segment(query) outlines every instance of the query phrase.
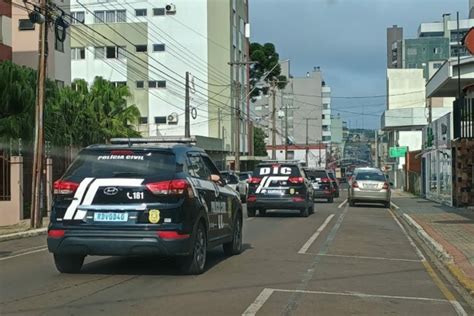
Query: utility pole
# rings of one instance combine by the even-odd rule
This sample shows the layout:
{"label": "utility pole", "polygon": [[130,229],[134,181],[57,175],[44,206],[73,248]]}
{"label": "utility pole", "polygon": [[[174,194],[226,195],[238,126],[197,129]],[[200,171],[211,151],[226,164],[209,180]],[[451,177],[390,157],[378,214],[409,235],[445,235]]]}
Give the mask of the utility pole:
{"label": "utility pole", "polygon": [[189,80],[190,74],[187,70],[185,77],[185,136],[186,138],[190,138],[190,87]]}
{"label": "utility pole", "polygon": [[305,153],[306,166],[309,167],[309,163],[308,159],[309,155],[309,127],[308,122],[309,124],[309,118],[306,118],[306,155]]}
{"label": "utility pole", "polygon": [[272,132],[272,159],[276,161],[276,84],[274,79],[272,82]]}
{"label": "utility pole", "polygon": [[241,114],[241,88],[239,80],[235,83],[235,87],[237,103],[235,110],[236,110],[236,142],[235,161],[235,171],[240,171],[240,142]]}
{"label": "utility pole", "polygon": [[[38,73],[37,80],[37,87],[35,105],[35,127],[34,150],[33,164],[32,185],[32,197],[30,213],[31,216],[30,223],[31,228],[39,228],[42,226],[41,197],[41,188],[43,169],[44,143],[44,127],[43,125],[44,113],[45,88],[47,53],[48,46],[47,39],[47,21],[43,21],[43,23],[39,23]],[[41,0],[39,4],[40,13],[45,17],[46,15],[46,0]]]}
{"label": "utility pole", "polygon": [[[288,104],[285,104],[285,142],[285,160],[288,160]],[[281,92],[282,96],[282,105],[283,105],[285,101],[284,99],[284,95],[283,91]]]}

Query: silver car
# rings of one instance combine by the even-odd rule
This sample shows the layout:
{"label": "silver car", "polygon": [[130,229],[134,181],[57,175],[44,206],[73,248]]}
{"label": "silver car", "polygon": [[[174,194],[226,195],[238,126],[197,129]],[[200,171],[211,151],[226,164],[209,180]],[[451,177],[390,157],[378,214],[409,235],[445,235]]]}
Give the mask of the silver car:
{"label": "silver car", "polygon": [[390,205],[391,193],[390,184],[381,170],[373,168],[361,168],[356,170],[352,178],[348,191],[348,200],[350,206],[355,206],[355,203],[359,202],[382,203],[387,209]]}

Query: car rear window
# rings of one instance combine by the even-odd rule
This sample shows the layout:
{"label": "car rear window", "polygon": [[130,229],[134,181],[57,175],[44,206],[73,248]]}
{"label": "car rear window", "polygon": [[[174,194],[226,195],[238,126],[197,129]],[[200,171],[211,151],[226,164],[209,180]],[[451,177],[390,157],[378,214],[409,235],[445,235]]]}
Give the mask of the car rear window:
{"label": "car rear window", "polygon": [[173,153],[165,151],[139,151],[127,150],[95,151],[90,150],[81,152],[74,162],[73,162],[64,175],[64,179],[75,181],[80,181],[86,177],[103,178],[112,178],[116,177],[125,178],[134,178],[157,177],[164,175],[173,175],[176,171],[176,159]]}
{"label": "car rear window", "polygon": [[382,173],[372,172],[363,172],[359,171],[356,175],[356,180],[365,181],[363,180],[374,181],[384,181],[386,180],[384,175]]}
{"label": "car rear window", "polygon": [[326,171],[322,170],[307,170],[306,172],[307,176],[310,180],[314,180],[319,178],[319,179],[328,177]]}
{"label": "car rear window", "polygon": [[328,172],[328,176],[332,179],[334,180],[335,178],[335,176],[333,172]]}
{"label": "car rear window", "polygon": [[228,184],[237,184],[239,181],[238,177],[236,175],[227,173],[221,173],[222,177],[226,180]]}
{"label": "car rear window", "polygon": [[246,180],[252,175],[249,173],[241,173],[239,176],[239,180],[242,181]]}
{"label": "car rear window", "polygon": [[264,164],[257,166],[253,173],[254,176],[265,176],[269,175],[288,176],[301,176],[301,173],[299,167],[295,165],[283,164]]}

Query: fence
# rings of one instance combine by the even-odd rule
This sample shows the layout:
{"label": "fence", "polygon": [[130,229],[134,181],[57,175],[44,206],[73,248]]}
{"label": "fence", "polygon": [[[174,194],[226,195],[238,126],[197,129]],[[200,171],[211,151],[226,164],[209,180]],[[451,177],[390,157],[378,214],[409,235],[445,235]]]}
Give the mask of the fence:
{"label": "fence", "polygon": [[0,149],[0,201],[9,201],[11,197],[11,183],[10,179],[11,175],[10,164],[10,158],[9,151],[4,149]]}
{"label": "fence", "polygon": [[453,110],[453,123],[454,139],[461,138],[474,139],[474,98],[462,98],[455,100]]}

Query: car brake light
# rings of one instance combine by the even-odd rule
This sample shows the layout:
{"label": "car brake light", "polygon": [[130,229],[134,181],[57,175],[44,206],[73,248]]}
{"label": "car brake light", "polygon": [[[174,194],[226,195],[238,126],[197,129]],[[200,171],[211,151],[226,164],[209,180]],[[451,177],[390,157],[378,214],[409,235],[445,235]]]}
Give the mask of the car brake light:
{"label": "car brake light", "polygon": [[133,151],[127,150],[113,150],[112,152],[111,150],[111,155],[132,155],[134,154]]}
{"label": "car brake light", "polygon": [[249,195],[247,198],[247,202],[256,202],[257,198],[255,195]]}
{"label": "car brake light", "polygon": [[174,240],[185,239],[189,238],[191,236],[188,234],[180,234],[179,232],[173,231],[157,231],[157,236],[162,239]]}
{"label": "car brake light", "polygon": [[58,180],[56,181],[55,181],[53,186],[54,190],[54,194],[58,194],[65,195],[71,194],[75,192],[79,186],[79,184],[74,182]]}
{"label": "car brake light", "polygon": [[262,178],[256,177],[252,177],[249,179],[249,183],[254,184],[259,184],[261,182]]}
{"label": "car brake light", "polygon": [[352,187],[355,188],[359,188],[357,181],[355,181],[352,183]]}
{"label": "car brake light", "polygon": [[386,182],[385,182],[382,189],[386,189],[384,190],[389,189],[389,184]]}
{"label": "car brake light", "polygon": [[306,200],[302,197],[293,197],[292,200],[294,202],[303,202]]}
{"label": "car brake light", "polygon": [[48,237],[55,238],[60,238],[64,237],[65,233],[65,230],[57,230],[53,229],[48,231]]}
{"label": "car brake light", "polygon": [[288,181],[291,183],[302,183],[304,182],[304,178],[302,177],[289,177]]}
{"label": "car brake light", "polygon": [[322,178],[321,181],[322,182],[324,183],[331,182],[329,178],[325,177],[326,178]]}
{"label": "car brake light", "polygon": [[192,196],[192,190],[187,180],[183,179],[176,179],[172,180],[150,183],[146,184],[147,189],[155,195],[183,195],[187,191]]}

